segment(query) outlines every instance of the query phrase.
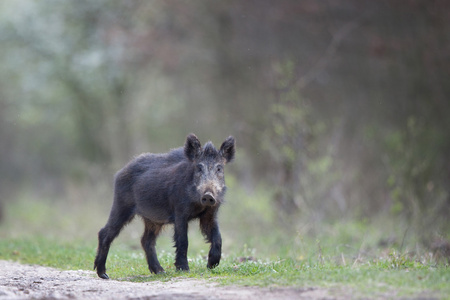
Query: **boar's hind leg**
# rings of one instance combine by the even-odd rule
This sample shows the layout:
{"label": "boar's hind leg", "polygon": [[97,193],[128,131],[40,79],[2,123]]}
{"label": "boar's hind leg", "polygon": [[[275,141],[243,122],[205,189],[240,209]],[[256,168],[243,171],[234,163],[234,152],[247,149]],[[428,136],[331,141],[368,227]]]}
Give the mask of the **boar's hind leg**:
{"label": "boar's hind leg", "polygon": [[145,218],[144,217],[145,230],[141,240],[141,243],[144,250],[145,251],[149,269],[151,272],[156,274],[164,272],[164,270],[161,266],[157,258],[156,249],[155,250],[156,241],[157,237],[161,230],[162,225],[156,224]]}
{"label": "boar's hind leg", "polygon": [[135,214],[134,206],[128,207],[118,207],[114,205],[111,211],[107,224],[99,231],[98,236],[98,241],[99,241],[96,258],[95,257],[94,269],[97,269],[97,273],[100,278],[105,279],[109,279],[108,275],[105,273],[106,269],[105,265],[110,246],[112,242],[118,235],[123,227],[132,220]]}

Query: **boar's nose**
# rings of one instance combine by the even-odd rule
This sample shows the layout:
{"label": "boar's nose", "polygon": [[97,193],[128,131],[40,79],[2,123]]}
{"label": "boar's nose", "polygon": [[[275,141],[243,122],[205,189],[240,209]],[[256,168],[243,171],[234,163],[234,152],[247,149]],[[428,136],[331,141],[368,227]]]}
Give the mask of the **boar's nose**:
{"label": "boar's nose", "polygon": [[216,200],[212,193],[210,192],[206,192],[203,196],[201,200],[203,205],[208,206],[214,206],[216,204]]}

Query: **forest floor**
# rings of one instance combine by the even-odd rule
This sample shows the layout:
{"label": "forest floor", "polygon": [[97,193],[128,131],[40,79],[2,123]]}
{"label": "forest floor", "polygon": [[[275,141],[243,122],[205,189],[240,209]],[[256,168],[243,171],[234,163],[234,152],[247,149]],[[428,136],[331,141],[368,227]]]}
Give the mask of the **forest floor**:
{"label": "forest floor", "polygon": [[64,271],[52,268],[33,265],[26,265],[15,262],[0,261],[0,299],[196,299],[309,299],[344,299],[352,295],[347,292],[312,287],[298,288],[289,287],[284,288],[239,287],[235,286],[220,286],[214,282],[189,278],[178,278],[165,282],[148,282],[142,283],[99,279],[93,271],[78,270],[74,271]]}

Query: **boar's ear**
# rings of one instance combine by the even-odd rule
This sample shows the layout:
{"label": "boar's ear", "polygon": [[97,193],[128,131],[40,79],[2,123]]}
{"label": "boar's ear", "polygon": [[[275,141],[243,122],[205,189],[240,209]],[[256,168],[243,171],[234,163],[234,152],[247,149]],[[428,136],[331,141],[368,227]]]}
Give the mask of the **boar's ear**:
{"label": "boar's ear", "polygon": [[235,153],[235,141],[234,137],[230,136],[222,143],[222,144],[219,151],[219,154],[225,159],[226,163],[230,162],[234,159]]}
{"label": "boar's ear", "polygon": [[196,135],[191,133],[187,137],[186,142],[184,148],[184,152],[187,158],[191,161],[192,161],[198,158],[201,154],[201,144],[199,140]]}

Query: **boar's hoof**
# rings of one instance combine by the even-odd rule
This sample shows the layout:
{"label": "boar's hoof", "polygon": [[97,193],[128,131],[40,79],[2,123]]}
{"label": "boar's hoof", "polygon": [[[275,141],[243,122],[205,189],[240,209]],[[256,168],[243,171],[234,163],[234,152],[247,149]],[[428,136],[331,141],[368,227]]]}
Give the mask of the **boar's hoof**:
{"label": "boar's hoof", "polygon": [[109,279],[109,276],[105,273],[101,274],[98,274],[99,277],[103,279]]}
{"label": "boar's hoof", "polygon": [[185,272],[189,272],[190,270],[189,271],[189,266],[177,266],[176,269],[178,271]]}
{"label": "boar's hoof", "polygon": [[208,262],[207,267],[208,269],[212,269],[216,268],[219,264],[220,263],[209,264]]}
{"label": "boar's hoof", "polygon": [[155,274],[164,274],[165,272],[165,271],[162,267],[158,266],[160,267],[150,268],[150,272],[151,272]]}

